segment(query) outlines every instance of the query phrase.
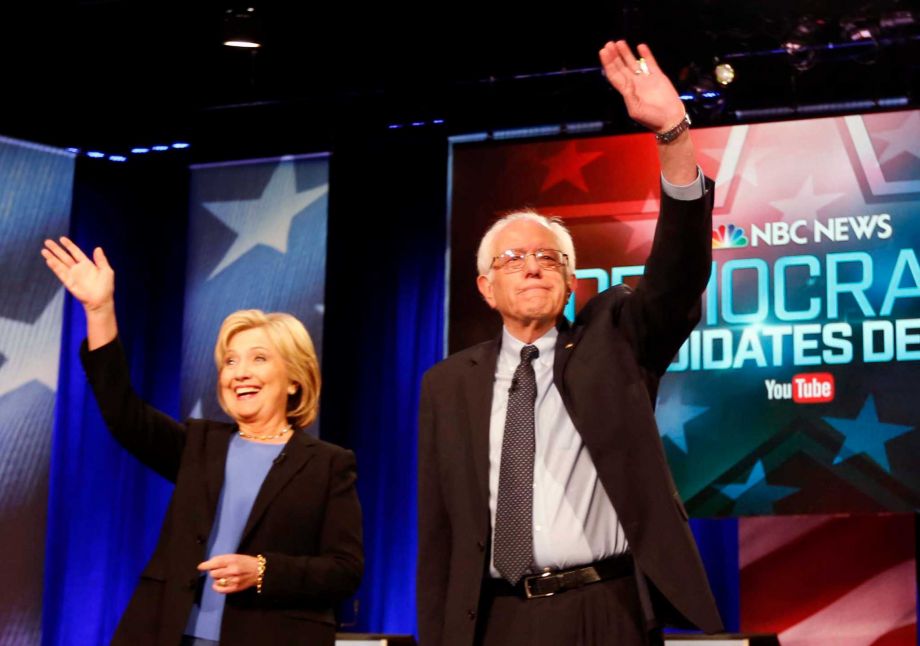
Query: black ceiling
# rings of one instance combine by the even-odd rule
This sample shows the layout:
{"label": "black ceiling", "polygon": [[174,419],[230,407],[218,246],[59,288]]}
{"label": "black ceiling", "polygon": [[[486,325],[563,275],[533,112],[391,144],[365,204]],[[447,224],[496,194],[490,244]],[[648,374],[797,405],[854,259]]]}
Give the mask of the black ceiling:
{"label": "black ceiling", "polygon": [[[167,138],[187,138],[215,149],[235,139],[277,146],[280,137],[324,145],[339,132],[415,120],[444,119],[450,132],[618,116],[597,68],[596,51],[607,39],[624,36],[648,41],[671,76],[709,70],[715,56],[776,50],[806,15],[821,27],[813,36],[815,44],[842,43],[840,19],[864,18],[870,23],[899,10],[920,19],[919,1],[784,0],[760,3],[737,0],[699,0],[610,3],[563,2],[541,7],[534,3],[431,4],[408,7],[384,2],[367,7],[345,2],[253,2],[261,21],[264,47],[256,52],[232,50],[221,45],[223,14],[231,3],[212,0],[86,0],[35,4],[3,11],[4,92],[0,108],[0,133],[57,145],[122,147]],[[751,56],[734,60],[739,77],[728,93],[727,112],[709,119],[730,120],[733,109],[903,96],[916,105],[918,89],[918,27],[909,25],[854,50],[822,50],[810,70],[794,70],[787,55]]]}

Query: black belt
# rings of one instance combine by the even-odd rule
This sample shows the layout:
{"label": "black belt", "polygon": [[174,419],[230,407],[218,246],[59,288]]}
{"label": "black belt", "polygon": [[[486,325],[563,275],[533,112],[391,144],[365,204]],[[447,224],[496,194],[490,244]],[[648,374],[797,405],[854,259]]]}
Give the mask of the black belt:
{"label": "black belt", "polygon": [[629,552],[602,560],[589,565],[562,570],[548,571],[524,577],[515,586],[502,579],[491,579],[486,582],[486,589],[494,596],[517,596],[528,599],[546,597],[582,587],[589,584],[632,575],[634,571],[633,559]]}

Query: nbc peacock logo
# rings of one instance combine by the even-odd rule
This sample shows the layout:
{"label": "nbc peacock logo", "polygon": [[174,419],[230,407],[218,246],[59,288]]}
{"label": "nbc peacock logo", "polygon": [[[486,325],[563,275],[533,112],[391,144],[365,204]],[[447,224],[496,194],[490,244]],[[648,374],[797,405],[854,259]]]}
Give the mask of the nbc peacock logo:
{"label": "nbc peacock logo", "polygon": [[739,248],[748,246],[748,240],[742,227],[738,227],[733,224],[721,225],[712,232],[712,249],[725,248]]}

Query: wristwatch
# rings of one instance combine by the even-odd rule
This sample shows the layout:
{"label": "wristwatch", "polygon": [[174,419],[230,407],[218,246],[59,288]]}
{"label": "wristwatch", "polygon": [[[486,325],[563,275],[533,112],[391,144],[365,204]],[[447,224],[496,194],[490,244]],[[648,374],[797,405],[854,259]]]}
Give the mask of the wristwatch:
{"label": "wristwatch", "polygon": [[691,120],[688,113],[685,113],[683,119],[675,126],[669,130],[659,133],[655,133],[656,143],[667,144],[674,140],[685,131],[688,130],[691,124]]}

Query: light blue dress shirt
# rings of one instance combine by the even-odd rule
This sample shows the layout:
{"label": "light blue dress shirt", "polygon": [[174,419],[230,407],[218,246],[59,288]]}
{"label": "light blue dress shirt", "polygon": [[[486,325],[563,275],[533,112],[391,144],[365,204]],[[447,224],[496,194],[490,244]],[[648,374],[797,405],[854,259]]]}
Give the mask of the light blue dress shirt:
{"label": "light blue dress shirt", "polygon": [[[585,565],[627,551],[628,543],[616,512],[599,479],[593,462],[565,407],[560,394],[553,381],[553,367],[557,330],[553,328],[533,343],[539,350],[539,356],[533,361],[537,390],[535,409],[535,450],[533,508],[533,545],[537,573],[545,568],[562,569]],[[494,381],[489,440],[489,502],[492,528],[495,524],[501,455],[509,390],[514,372],[520,362],[520,351],[524,344],[504,328]],[[699,199],[704,193],[704,179],[700,170],[697,179],[687,185],[673,185],[662,177],[662,190],[674,199],[687,200]],[[493,561],[490,565],[491,577],[501,578]]]}
{"label": "light blue dress shirt", "polygon": [[[244,529],[257,495],[266,476],[285,445],[281,444],[265,444],[248,441],[234,434],[230,442],[226,461],[224,483],[221,491],[215,521],[209,538],[207,559],[220,555],[237,553]],[[212,587],[213,579],[206,577],[200,604],[193,605],[184,634],[215,641],[219,640],[222,615],[226,599],[225,594],[214,591]]]}

